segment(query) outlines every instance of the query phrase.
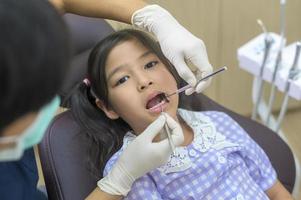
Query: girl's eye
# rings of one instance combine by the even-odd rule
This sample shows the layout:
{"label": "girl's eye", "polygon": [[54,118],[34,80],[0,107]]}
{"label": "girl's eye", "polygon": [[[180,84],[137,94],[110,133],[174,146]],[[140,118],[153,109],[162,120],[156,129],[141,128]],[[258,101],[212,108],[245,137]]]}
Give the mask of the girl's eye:
{"label": "girl's eye", "polygon": [[129,76],[125,76],[123,77],[116,82],[116,86],[117,86],[124,83],[125,82],[129,79]]}
{"label": "girl's eye", "polygon": [[146,69],[154,67],[157,63],[158,65],[158,61],[152,61],[148,63],[143,67]]}

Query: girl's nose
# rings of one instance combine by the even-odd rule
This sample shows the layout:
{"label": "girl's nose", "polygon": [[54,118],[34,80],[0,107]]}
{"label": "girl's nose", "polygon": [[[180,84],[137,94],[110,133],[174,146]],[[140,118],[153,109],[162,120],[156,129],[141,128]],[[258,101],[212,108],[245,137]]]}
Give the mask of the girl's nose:
{"label": "girl's nose", "polygon": [[138,90],[141,91],[145,90],[146,89],[151,85],[153,84],[153,80],[152,82],[149,78],[144,78],[142,81],[140,78],[138,85]]}

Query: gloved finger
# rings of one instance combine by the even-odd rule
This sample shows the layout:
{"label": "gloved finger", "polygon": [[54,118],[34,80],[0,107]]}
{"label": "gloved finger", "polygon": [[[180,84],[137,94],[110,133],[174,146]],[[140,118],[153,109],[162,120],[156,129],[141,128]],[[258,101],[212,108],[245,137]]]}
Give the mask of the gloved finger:
{"label": "gloved finger", "polygon": [[201,41],[200,45],[194,50],[189,51],[186,55],[185,55],[190,62],[197,68],[199,72],[203,73],[207,73],[207,74],[211,73],[213,69],[210,63],[209,64],[208,56],[206,50],[206,48],[203,42]]}
{"label": "gloved finger", "polygon": [[158,155],[162,156],[161,157],[161,160],[165,160],[166,162],[166,158],[171,155],[172,151],[171,147],[170,146],[170,142],[169,144],[168,138],[166,138],[156,143],[153,143],[154,147],[155,147],[154,150],[159,150]]}
{"label": "gloved finger", "polygon": [[178,123],[171,117],[166,113],[163,113],[163,114],[166,118],[166,122],[170,130],[171,134],[171,138],[175,146],[177,146],[181,145],[184,141],[184,137],[182,129],[179,123]]}
{"label": "gloved finger", "polygon": [[190,88],[186,90],[185,91],[185,95],[190,95],[194,93],[195,92],[195,88]]}
{"label": "gloved finger", "polygon": [[208,87],[211,83],[211,78],[209,78],[205,81],[203,81],[199,82],[195,88],[190,88],[186,90],[185,91],[185,95],[190,95],[194,93],[194,92],[199,93],[201,92]]}
{"label": "gloved finger", "polygon": [[159,134],[163,127],[166,122],[166,117],[164,115],[160,115],[157,119],[148,126],[138,137],[142,138],[143,137],[144,137],[150,141],[151,141],[155,138],[157,134]]}
{"label": "gloved finger", "polygon": [[[211,78],[209,78],[203,81],[199,82],[195,88],[195,92],[199,93],[201,92],[210,85],[211,82]],[[211,73],[212,73],[212,70],[207,70],[209,71],[199,72],[198,70],[197,75],[198,80],[199,80],[205,77]]]}
{"label": "gloved finger", "polygon": [[174,61],[172,63],[175,67],[177,71],[181,78],[185,80],[187,83],[193,87],[196,85],[197,81],[194,75],[190,69],[185,62],[183,58],[179,57],[176,59],[174,59]]}
{"label": "gloved finger", "polygon": [[211,82],[211,78],[208,79],[208,80],[200,82],[195,89],[195,92],[200,93],[201,92],[209,86]]}
{"label": "gloved finger", "polygon": [[[209,74],[212,73],[213,69],[210,63],[209,62],[207,54],[204,47],[203,51],[198,51],[203,53],[202,54],[194,55],[189,58],[190,62],[196,66],[197,70],[197,80],[199,80]],[[210,79],[201,82],[194,88],[197,93],[198,93],[202,91],[207,87],[210,85]]]}

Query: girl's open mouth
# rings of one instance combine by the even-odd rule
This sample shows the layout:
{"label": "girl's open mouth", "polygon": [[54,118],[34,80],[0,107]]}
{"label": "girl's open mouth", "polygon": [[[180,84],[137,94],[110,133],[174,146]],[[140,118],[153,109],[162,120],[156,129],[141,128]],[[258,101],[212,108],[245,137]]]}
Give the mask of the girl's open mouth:
{"label": "girl's open mouth", "polygon": [[151,112],[160,112],[166,107],[166,103],[169,103],[169,101],[165,94],[166,93],[160,93],[158,94],[149,100],[148,101],[146,105],[146,109],[147,109]]}

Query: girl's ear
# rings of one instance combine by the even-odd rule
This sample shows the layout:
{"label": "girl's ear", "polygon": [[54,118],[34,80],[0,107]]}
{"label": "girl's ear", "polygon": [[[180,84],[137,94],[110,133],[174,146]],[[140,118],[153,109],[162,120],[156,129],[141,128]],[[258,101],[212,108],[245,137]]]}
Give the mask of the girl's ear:
{"label": "girl's ear", "polygon": [[119,117],[119,116],[115,111],[111,109],[106,106],[105,105],[102,100],[101,100],[97,98],[96,98],[95,102],[98,108],[99,108],[105,113],[108,118],[113,119],[111,120],[118,119]]}

